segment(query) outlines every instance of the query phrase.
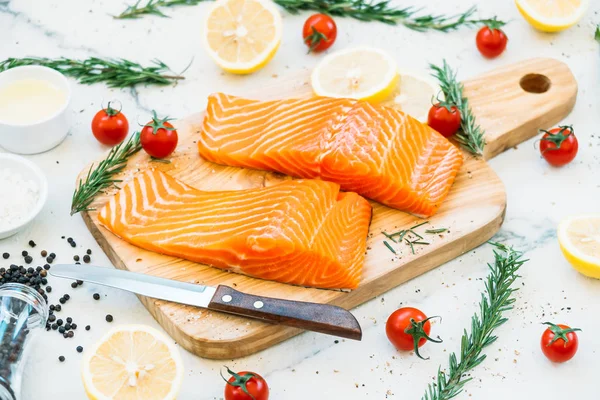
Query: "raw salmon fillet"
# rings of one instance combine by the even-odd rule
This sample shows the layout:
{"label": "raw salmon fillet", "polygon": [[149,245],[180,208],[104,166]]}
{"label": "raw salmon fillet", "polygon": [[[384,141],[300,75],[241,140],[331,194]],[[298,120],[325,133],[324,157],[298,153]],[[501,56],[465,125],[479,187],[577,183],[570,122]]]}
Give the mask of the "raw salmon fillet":
{"label": "raw salmon fillet", "polygon": [[122,188],[100,211],[99,220],[107,229],[128,242],[145,249],[264,279],[311,287],[349,289],[356,288],[360,280],[366,248],[366,240],[371,217],[371,205],[357,193],[341,192],[338,184],[317,180],[289,180],[273,186],[247,190],[208,192],[195,189],[162,172],[150,170],[139,174]]}
{"label": "raw salmon fillet", "polygon": [[292,176],[304,178],[319,178],[340,184],[343,190],[352,191],[391,207],[421,216],[432,216],[447,196],[463,160],[461,152],[444,137],[426,125],[393,108],[375,105],[361,101],[320,97],[271,101],[255,101],[218,93],[210,96],[198,143],[199,151],[203,158],[219,164],[280,172]]}

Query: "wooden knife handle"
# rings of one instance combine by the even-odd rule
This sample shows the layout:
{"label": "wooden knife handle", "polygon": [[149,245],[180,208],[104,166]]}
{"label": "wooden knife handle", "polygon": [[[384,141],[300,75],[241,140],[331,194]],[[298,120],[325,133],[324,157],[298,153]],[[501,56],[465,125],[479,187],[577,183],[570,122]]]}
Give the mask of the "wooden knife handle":
{"label": "wooden knife handle", "polygon": [[262,320],[267,322],[299,328],[351,339],[356,340],[361,340],[362,336],[361,328],[358,322],[350,312],[340,307],[329,305],[305,302],[285,300],[252,295],[240,292],[227,286],[219,285],[208,307],[210,309]]}

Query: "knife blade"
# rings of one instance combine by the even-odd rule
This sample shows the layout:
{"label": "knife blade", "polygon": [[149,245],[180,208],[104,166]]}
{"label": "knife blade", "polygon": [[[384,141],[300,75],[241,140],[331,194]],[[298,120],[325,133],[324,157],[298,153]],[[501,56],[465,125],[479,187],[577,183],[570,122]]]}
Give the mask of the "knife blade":
{"label": "knife blade", "polygon": [[362,333],[361,328],[355,317],[348,311],[340,307],[331,305],[280,299],[253,295],[241,292],[225,285],[214,287],[189,283],[133,272],[95,266],[67,264],[59,264],[51,267],[49,272],[52,276],[84,281],[124,290],[144,296],[208,309],[256,319],[263,321],[361,341]]}

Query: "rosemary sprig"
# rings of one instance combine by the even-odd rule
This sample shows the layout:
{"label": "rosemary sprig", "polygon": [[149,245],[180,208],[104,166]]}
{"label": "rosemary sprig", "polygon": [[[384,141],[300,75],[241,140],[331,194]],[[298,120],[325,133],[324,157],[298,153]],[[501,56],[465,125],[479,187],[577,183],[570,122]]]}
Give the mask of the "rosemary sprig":
{"label": "rosemary sprig", "polygon": [[168,18],[168,16],[161,11],[160,7],[170,7],[186,5],[190,6],[199,4],[206,0],[148,0],[146,4],[140,6],[141,0],[137,0],[135,4],[128,6],[121,14],[112,17],[116,19],[136,19],[140,18],[144,15],[154,15]]}
{"label": "rosemary sprig", "polygon": [[19,66],[38,65],[49,67],[76,79],[83,84],[93,84],[101,82],[105,82],[108,86],[117,88],[130,87],[140,84],[167,85],[179,80],[185,79],[182,75],[165,74],[170,70],[166,64],[159,60],[153,60],[153,66],[143,66],[137,63],[124,59],[104,59],[93,57],[83,60],[75,60],[62,57],[56,59],[32,57],[25,58],[9,58],[0,62],[0,72]]}
{"label": "rosemary sprig", "polygon": [[[416,232],[415,229],[429,223],[429,221],[425,221],[409,227],[410,228],[391,233],[389,233],[382,231],[382,234],[388,239],[395,243],[404,243],[410,247],[412,254],[416,254],[415,251],[414,245],[430,245],[431,243],[424,241],[423,236]],[[446,227],[438,229],[426,230],[424,232],[430,234],[435,233],[441,233],[447,231]],[[383,243],[395,256],[397,253],[390,243],[384,240]]]}
{"label": "rosemary sprig", "polygon": [[443,233],[447,231],[447,228],[440,228],[438,229],[429,229],[425,231],[425,233],[430,234],[436,234]]}
{"label": "rosemary sprig", "polygon": [[444,59],[442,67],[431,64],[430,68],[434,71],[433,76],[438,79],[441,89],[444,94],[447,103],[453,104],[459,109],[461,116],[461,128],[455,135],[456,140],[467,150],[475,155],[483,155],[483,152],[485,144],[484,131],[476,122],[475,117],[468,103],[468,99],[463,94],[464,87],[456,78],[456,72],[452,70],[448,64]]}
{"label": "rosemary sprig", "polygon": [[497,337],[493,335],[493,331],[508,320],[501,315],[512,308],[515,301],[511,294],[519,289],[511,287],[518,277],[517,273],[519,269],[527,260],[521,260],[522,254],[500,243],[491,243],[498,249],[494,251],[494,264],[488,264],[490,271],[485,283],[486,289],[481,298],[479,314],[473,314],[470,333],[465,329],[461,340],[460,361],[454,353],[450,354],[447,373],[442,371],[440,366],[438,370],[436,382],[430,384],[422,400],[447,400],[455,397],[462,392],[465,384],[473,378],[465,378],[466,373],[480,364],[485,360],[486,355],[482,353],[483,349],[496,341]]}
{"label": "rosemary sprig", "polygon": [[[477,10],[475,6],[462,13],[450,16],[421,14],[421,9],[412,7],[397,8],[391,5],[389,0],[273,0],[288,12],[294,14],[304,11],[314,11],[341,17],[348,17],[363,21],[376,21],[394,25],[401,24],[420,32],[431,30],[446,32],[455,30],[461,27],[503,23],[495,18],[485,19],[477,19],[472,17]],[[156,15],[162,17],[167,17],[159,8],[183,5],[196,5],[205,0],[148,0],[145,5],[140,6],[141,0],[138,0],[135,4],[128,6],[122,13],[114,17],[121,19],[132,19],[139,18],[144,15]]]}
{"label": "rosemary sprig", "polygon": [[136,132],[128,140],[112,148],[107,157],[98,164],[95,169],[93,165],[91,166],[85,181],[80,180],[78,186],[73,195],[71,209],[71,215],[83,211],[90,211],[94,209],[89,207],[97,194],[106,189],[112,186],[119,188],[116,184],[123,181],[112,177],[123,170],[127,164],[129,157],[141,150],[140,133]]}

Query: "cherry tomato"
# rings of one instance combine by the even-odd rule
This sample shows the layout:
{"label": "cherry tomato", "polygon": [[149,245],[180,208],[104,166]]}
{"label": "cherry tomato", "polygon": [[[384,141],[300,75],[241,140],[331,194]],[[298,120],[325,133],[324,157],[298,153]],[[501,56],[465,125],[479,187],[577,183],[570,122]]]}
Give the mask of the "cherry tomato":
{"label": "cherry tomato", "polygon": [[320,52],[325,50],[332,46],[336,39],[337,35],[337,27],[334,21],[330,16],[323,14],[314,14],[307,19],[303,27],[303,38],[305,43],[309,48],[309,53],[313,51],[316,52]]}
{"label": "cherry tomato", "polygon": [[562,166],[572,161],[578,153],[578,142],[573,129],[571,126],[561,126],[545,132],[540,142],[540,150],[541,154],[546,160],[550,164],[557,167]]}
{"label": "cherry tomato", "polygon": [[460,112],[456,106],[451,106],[438,103],[432,106],[428,114],[428,125],[432,128],[437,131],[445,137],[449,137],[455,134],[461,126],[461,116]]}
{"label": "cherry tomato", "polygon": [[103,144],[113,146],[122,142],[128,134],[129,128],[128,120],[122,112],[111,107],[111,102],[109,102],[106,108],[101,110],[96,113],[92,121],[91,126],[92,132],[96,139]]}
{"label": "cherry tomato", "polygon": [[408,307],[403,307],[393,312],[389,317],[386,323],[386,334],[391,343],[399,350],[414,350],[418,357],[424,359],[419,353],[418,348],[424,345],[427,341],[431,341],[437,343],[443,342],[439,337],[436,339],[429,337],[431,326],[429,320],[436,317],[427,318],[425,314],[416,308]]}
{"label": "cherry tomato", "polygon": [[173,153],[178,143],[178,135],[172,124],[167,121],[171,120],[167,117],[163,119],[159,119],[155,111],[153,111],[153,116],[152,121],[148,122],[142,129],[140,136],[140,141],[143,149],[152,157],[161,159],[166,157]]}
{"label": "cherry tomato", "polygon": [[478,49],[483,56],[489,58],[494,58],[500,55],[506,48],[508,39],[504,32],[499,27],[503,24],[495,23],[491,23],[491,24],[480,29],[477,34],[476,39],[476,44]]}
{"label": "cherry tomato", "polygon": [[578,337],[575,331],[581,331],[581,329],[575,328],[570,328],[569,326],[561,324],[557,325],[549,322],[543,323],[549,326],[543,333],[541,339],[541,349],[545,356],[552,362],[561,363],[568,361],[576,354],[578,347]]}
{"label": "cherry tomato", "polygon": [[227,372],[232,376],[226,381],[225,391],[224,389],[225,400],[268,400],[269,396],[269,389],[266,381],[259,375],[253,372],[243,371],[236,373],[227,368]]}

